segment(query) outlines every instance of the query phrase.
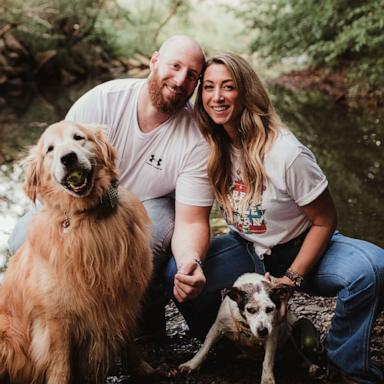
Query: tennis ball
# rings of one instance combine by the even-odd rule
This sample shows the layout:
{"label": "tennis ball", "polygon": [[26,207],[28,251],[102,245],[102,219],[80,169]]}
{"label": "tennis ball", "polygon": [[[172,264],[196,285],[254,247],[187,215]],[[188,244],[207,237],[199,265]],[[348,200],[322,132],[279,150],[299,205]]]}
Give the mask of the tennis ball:
{"label": "tennis ball", "polygon": [[68,175],[66,181],[72,186],[78,186],[82,185],[85,181],[85,177],[84,173],[80,170],[72,170]]}
{"label": "tennis ball", "polygon": [[317,351],[317,342],[316,338],[315,338],[311,336],[305,336],[303,340],[303,346],[306,348],[311,350],[315,352]]}

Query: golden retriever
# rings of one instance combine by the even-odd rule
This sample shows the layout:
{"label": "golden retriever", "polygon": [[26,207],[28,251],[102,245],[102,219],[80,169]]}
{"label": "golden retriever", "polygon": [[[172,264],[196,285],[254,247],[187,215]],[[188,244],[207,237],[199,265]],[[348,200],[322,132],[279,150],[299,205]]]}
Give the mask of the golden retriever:
{"label": "golden retriever", "polygon": [[44,205],[32,218],[27,241],[11,259],[0,290],[0,382],[66,384],[76,380],[98,382],[105,380],[108,369],[113,360],[124,352],[126,359],[130,361],[138,374],[150,374],[153,368],[136,356],[133,346],[133,338],[141,301],[149,281],[152,270],[152,261],[148,230],[149,219],[141,202],[124,189],[116,187],[115,151],[106,141],[101,127],[81,125],[64,121],[49,126],[26,160],[26,180],[24,186],[27,194],[34,202],[37,198]]}

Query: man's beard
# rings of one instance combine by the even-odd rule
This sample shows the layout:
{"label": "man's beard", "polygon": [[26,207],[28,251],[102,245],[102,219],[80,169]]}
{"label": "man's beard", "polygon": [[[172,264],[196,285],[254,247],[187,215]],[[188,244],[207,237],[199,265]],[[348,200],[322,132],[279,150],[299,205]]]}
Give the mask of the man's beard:
{"label": "man's beard", "polygon": [[149,94],[151,101],[155,108],[164,113],[168,115],[173,115],[184,107],[189,99],[189,95],[184,87],[177,87],[175,95],[167,100],[164,97],[162,92],[163,86],[162,82],[159,77],[157,71],[154,71],[151,75],[148,80],[148,84]]}

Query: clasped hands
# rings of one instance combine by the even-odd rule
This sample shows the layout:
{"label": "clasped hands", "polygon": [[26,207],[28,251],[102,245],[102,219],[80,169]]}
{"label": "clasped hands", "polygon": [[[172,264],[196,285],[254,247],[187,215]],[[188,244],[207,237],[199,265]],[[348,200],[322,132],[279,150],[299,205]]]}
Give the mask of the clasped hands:
{"label": "clasped hands", "polygon": [[176,300],[181,303],[194,298],[198,296],[202,291],[206,283],[206,279],[203,271],[200,265],[194,260],[191,260],[184,262],[179,266],[177,274],[175,275],[173,293]]}

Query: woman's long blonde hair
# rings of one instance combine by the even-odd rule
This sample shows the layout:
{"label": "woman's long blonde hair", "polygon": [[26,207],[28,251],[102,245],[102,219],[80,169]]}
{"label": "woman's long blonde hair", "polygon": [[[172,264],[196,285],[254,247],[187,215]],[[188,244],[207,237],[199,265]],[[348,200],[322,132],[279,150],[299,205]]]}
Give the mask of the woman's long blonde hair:
{"label": "woman's long blonde hair", "polygon": [[[273,107],[267,92],[255,72],[246,60],[236,54],[228,53],[221,53],[210,58],[207,62],[205,68],[213,64],[220,64],[225,65],[231,75],[239,93],[241,109],[238,126],[238,136],[242,154],[242,181],[247,185],[247,192],[241,205],[246,208],[251,201],[258,202],[261,196],[263,186],[267,179],[263,163],[265,155],[275,139],[282,124]],[[231,141],[223,127],[214,123],[205,110],[202,101],[203,81],[200,82],[195,105],[195,113],[200,130],[210,145],[212,150],[208,165],[208,175],[217,200],[230,222],[234,221],[229,196],[230,188],[232,184]]]}

